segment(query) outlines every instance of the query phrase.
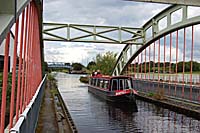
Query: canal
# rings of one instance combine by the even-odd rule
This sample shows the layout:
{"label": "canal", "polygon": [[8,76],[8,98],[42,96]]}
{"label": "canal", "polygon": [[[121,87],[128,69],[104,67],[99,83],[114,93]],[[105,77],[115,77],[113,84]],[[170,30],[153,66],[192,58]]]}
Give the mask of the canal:
{"label": "canal", "polygon": [[116,133],[120,132],[143,133],[159,133],[163,132],[169,133],[173,132],[174,133],[200,133],[200,121],[172,111],[168,110],[143,101],[137,100],[137,105],[138,111],[135,111],[134,107],[125,105],[126,106],[120,105],[114,105],[103,100],[99,98],[88,92],[87,85],[80,83],[79,80],[80,75],[73,75],[62,73],[55,73],[58,84],[58,88],[71,115],[77,128],[80,133]]}

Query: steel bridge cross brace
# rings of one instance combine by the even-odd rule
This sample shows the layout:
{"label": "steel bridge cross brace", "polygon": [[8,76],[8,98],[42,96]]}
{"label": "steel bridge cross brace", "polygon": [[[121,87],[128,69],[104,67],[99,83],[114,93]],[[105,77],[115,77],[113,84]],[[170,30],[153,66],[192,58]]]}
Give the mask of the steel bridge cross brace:
{"label": "steel bridge cross brace", "polygon": [[[129,44],[140,45],[144,42],[137,42],[136,40],[144,38],[143,33],[143,29],[141,28],[124,27],[110,26],[87,25],[70,24],[50,23],[43,23],[43,36],[44,36],[43,40],[46,41],[57,41],[76,42],[84,42],[99,43],[103,43],[122,44]],[[67,35],[62,34],[61,32],[65,31]],[[56,33],[56,31],[59,31],[59,29],[61,34]]]}

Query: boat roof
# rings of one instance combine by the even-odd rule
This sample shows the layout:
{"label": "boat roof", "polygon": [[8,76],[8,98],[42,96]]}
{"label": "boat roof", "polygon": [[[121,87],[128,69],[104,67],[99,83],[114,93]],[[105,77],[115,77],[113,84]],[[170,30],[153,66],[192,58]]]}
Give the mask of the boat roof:
{"label": "boat roof", "polygon": [[116,76],[112,76],[104,75],[102,76],[92,76],[89,78],[99,78],[103,79],[101,78],[106,79],[115,79],[120,78],[118,79],[123,78],[131,78],[131,76],[122,76],[124,75]]}

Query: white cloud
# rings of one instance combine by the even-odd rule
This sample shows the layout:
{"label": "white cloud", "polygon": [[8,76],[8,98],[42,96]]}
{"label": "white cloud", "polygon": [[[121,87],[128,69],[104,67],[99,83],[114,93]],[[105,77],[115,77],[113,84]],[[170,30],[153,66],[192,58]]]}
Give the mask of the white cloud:
{"label": "white cloud", "polygon": [[[71,0],[54,0],[56,1],[48,0],[44,0],[44,22],[52,22],[84,24],[107,25],[127,26],[136,27],[141,27],[146,21],[166,7],[166,5],[143,3],[130,2],[119,0],[75,0],[77,1]],[[71,43],[57,42],[45,42],[45,60],[48,61],[71,62],[81,62],[85,64],[85,65],[91,60],[99,53],[104,53],[107,51],[112,51],[120,53],[124,46],[120,44],[119,45],[109,44],[95,44],[81,43],[77,43],[69,42]]]}
{"label": "white cloud", "polygon": [[[72,42],[65,43],[45,42],[44,48],[45,50],[45,61],[50,62],[71,62],[69,63],[77,62],[81,62],[85,65],[87,65],[87,63],[95,58],[96,54],[100,53],[103,54],[108,51],[120,52],[124,46],[125,45],[119,44],[120,45],[104,44],[86,44],[82,46],[82,43],[70,43]],[[104,48],[105,47],[107,48]]]}

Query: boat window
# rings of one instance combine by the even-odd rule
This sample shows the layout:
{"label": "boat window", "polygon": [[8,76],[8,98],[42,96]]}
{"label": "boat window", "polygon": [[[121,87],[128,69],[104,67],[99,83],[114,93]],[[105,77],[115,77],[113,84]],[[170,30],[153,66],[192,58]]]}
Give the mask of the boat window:
{"label": "boat window", "polygon": [[93,84],[95,87],[96,83],[96,79],[94,79]]}
{"label": "boat window", "polygon": [[97,79],[97,87],[100,87],[100,79]]}
{"label": "boat window", "polygon": [[131,80],[130,79],[126,79],[125,82],[125,89],[129,89],[132,88],[131,85]]}
{"label": "boat window", "polygon": [[93,86],[95,83],[95,79],[93,79],[92,84]]}
{"label": "boat window", "polygon": [[95,79],[95,86],[97,86],[98,80],[99,79]]}
{"label": "boat window", "polygon": [[103,88],[103,80],[101,78],[100,83],[100,88]]}
{"label": "boat window", "polygon": [[108,81],[106,80],[104,80],[104,84],[103,88],[107,89],[108,87]]}
{"label": "boat window", "polygon": [[92,79],[92,85],[96,84],[95,83],[95,79]]}
{"label": "boat window", "polygon": [[116,79],[114,79],[112,80],[111,91],[117,90],[118,88],[118,80]]}
{"label": "boat window", "polygon": [[123,90],[124,88],[124,79],[120,79],[119,82],[119,90]]}
{"label": "boat window", "polygon": [[89,85],[91,85],[92,81],[91,77],[89,80]]}

